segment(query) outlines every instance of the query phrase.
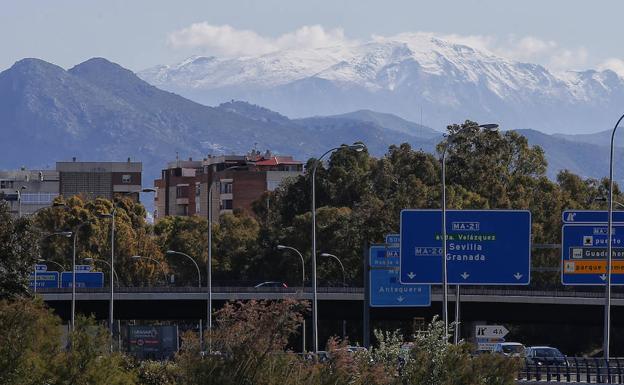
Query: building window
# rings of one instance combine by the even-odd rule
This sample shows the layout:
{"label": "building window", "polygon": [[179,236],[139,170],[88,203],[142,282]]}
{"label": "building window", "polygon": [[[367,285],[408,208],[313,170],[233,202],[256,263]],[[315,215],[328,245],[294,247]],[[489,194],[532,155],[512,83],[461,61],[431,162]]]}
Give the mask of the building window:
{"label": "building window", "polygon": [[233,183],[231,182],[224,182],[220,184],[220,193],[223,194],[231,194],[233,190]]}
{"label": "building window", "polygon": [[176,189],[176,198],[188,198],[188,186],[177,186]]}
{"label": "building window", "polygon": [[6,189],[13,188],[14,186],[14,181],[12,180],[0,180],[0,189]]}
{"label": "building window", "polygon": [[132,178],[131,175],[127,174],[123,174],[122,177],[122,183],[126,184],[130,184],[132,182]]}
{"label": "building window", "polygon": [[221,202],[221,210],[232,210],[233,206],[233,204],[232,199],[226,199]]}
{"label": "building window", "polygon": [[278,188],[281,182],[282,181],[276,180],[268,180],[267,183],[267,190],[269,191],[273,191]]}
{"label": "building window", "polygon": [[38,193],[21,193],[21,200],[22,204],[41,205],[47,205],[52,204],[53,200],[58,196],[58,193],[51,193],[42,192]]}

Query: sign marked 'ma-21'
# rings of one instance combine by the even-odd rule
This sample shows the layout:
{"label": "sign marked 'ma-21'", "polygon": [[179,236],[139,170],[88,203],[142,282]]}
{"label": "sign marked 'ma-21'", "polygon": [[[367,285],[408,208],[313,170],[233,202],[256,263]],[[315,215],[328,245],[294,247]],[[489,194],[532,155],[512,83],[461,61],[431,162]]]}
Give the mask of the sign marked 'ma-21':
{"label": "sign marked 'ma-21'", "polygon": [[[448,210],[446,222],[447,242],[447,275],[449,284],[458,285],[527,285],[530,281],[531,228],[531,215],[529,211],[521,210]],[[406,284],[442,284],[442,236],[441,232],[442,214],[440,210],[403,210],[401,214],[400,245],[400,281]]]}
{"label": "sign marked 'ma-21'", "polygon": [[[564,285],[604,285],[607,279],[606,270],[606,262],[608,246],[608,227],[606,223],[596,223],[594,224],[564,224],[562,230],[562,259],[561,280]],[[624,224],[614,224],[612,234],[612,285],[624,285]]]}
{"label": "sign marked 'ma-21'", "polygon": [[400,283],[399,278],[399,247],[371,246],[369,253],[370,263],[369,281],[370,285],[370,307],[405,307],[430,306],[431,302],[431,291],[429,285],[405,285]]}

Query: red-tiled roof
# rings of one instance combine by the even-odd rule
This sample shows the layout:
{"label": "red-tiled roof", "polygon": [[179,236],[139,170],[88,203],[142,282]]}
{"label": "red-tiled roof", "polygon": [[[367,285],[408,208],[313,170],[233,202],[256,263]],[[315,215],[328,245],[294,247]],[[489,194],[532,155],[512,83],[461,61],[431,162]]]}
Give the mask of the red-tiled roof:
{"label": "red-tiled roof", "polygon": [[255,162],[256,166],[276,166],[281,164],[288,165],[299,165],[303,163],[295,160],[290,156],[274,156],[267,159],[260,159]]}

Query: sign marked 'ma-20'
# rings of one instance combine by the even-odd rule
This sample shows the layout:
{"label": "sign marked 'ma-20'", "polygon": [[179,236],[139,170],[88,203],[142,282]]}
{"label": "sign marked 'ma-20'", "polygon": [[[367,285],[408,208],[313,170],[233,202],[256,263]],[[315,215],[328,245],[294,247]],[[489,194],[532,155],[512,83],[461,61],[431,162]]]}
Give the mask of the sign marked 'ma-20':
{"label": "sign marked 'ma-20'", "polygon": [[404,285],[399,282],[399,247],[371,246],[369,253],[370,263],[369,281],[370,295],[370,307],[405,307],[430,306],[431,302],[431,291],[429,285]]}
{"label": "sign marked 'ma-20'", "polygon": [[[531,228],[531,215],[529,211],[519,210],[448,210],[446,222],[447,242],[447,275],[449,284],[458,285],[527,285],[530,281]],[[406,284],[442,284],[442,236],[441,232],[442,214],[440,210],[403,210],[401,214],[400,245],[400,281]]]}
{"label": "sign marked 'ma-20'", "polygon": [[[605,285],[607,279],[606,270],[606,262],[608,246],[608,227],[606,223],[596,223],[594,224],[564,224],[562,230],[562,251],[561,280],[564,285]],[[624,285],[624,224],[613,224],[612,229],[612,285]]]}

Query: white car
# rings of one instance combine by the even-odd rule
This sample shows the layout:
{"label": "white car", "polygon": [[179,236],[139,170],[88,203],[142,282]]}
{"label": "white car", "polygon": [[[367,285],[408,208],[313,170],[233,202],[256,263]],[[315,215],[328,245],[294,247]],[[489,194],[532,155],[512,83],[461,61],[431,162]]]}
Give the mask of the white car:
{"label": "white car", "polygon": [[526,347],[522,344],[517,342],[504,342],[502,343],[497,343],[494,347],[493,352],[496,353],[511,357],[524,357]]}

